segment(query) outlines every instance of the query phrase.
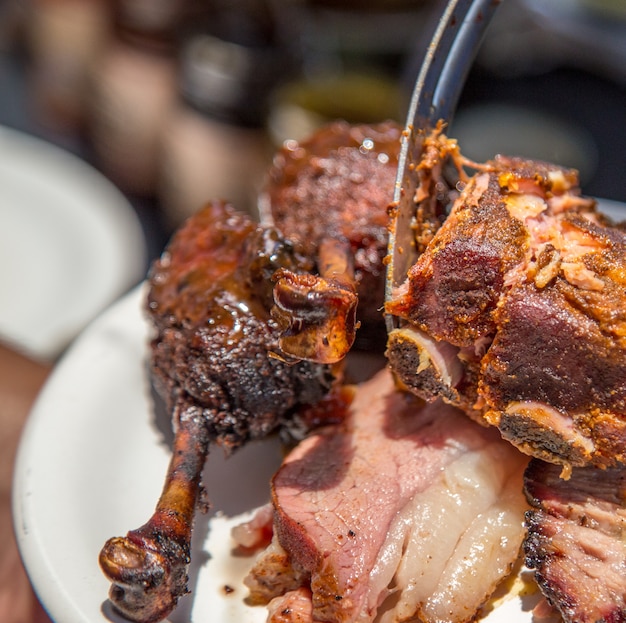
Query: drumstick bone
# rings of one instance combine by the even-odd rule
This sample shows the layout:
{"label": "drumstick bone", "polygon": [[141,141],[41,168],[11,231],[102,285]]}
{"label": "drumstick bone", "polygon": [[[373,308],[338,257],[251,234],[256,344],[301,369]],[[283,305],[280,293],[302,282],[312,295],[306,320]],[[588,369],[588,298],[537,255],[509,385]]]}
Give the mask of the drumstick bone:
{"label": "drumstick bone", "polygon": [[190,559],[190,546],[194,516],[200,495],[200,479],[208,452],[209,436],[205,417],[200,409],[188,406],[177,414],[173,450],[163,490],[153,515],[142,527],[128,532],[127,537],[114,537],[108,540],[101,551],[99,561],[103,571],[112,584],[109,594],[113,607],[130,620],[153,623],[167,617],[177,604],[179,597],[187,593],[187,570]]}

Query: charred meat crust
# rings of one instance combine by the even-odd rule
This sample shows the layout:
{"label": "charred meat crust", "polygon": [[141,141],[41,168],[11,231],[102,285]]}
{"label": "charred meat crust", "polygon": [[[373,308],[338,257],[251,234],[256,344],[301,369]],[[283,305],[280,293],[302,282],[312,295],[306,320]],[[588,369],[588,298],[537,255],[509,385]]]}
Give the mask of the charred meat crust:
{"label": "charred meat crust", "polygon": [[[614,338],[602,331],[602,327],[585,313],[571,305],[564,294],[571,287],[561,282],[548,290],[539,292],[531,285],[520,287],[508,297],[500,311],[500,323],[503,328],[497,334],[484,359],[479,390],[493,410],[498,411],[498,425],[506,438],[526,445],[526,450],[549,460],[551,456],[558,456],[573,465],[584,465],[591,459],[597,465],[609,465],[626,460],[626,358],[623,350],[616,347]],[[559,413],[563,419],[568,419],[583,438],[579,444],[573,437],[556,434],[550,421],[544,426],[540,418],[520,416],[521,409],[510,410],[508,405],[525,402],[543,404]]]}
{"label": "charred meat crust", "polygon": [[[450,403],[458,404],[462,401],[457,389],[444,381],[440,373],[435,366],[428,366],[418,379],[417,375],[404,375],[402,379],[408,388],[416,393],[423,392],[429,396],[440,396]],[[418,371],[422,364],[421,351],[416,348],[410,339],[406,339],[401,332],[397,332],[391,336],[388,344],[387,357],[391,369],[400,370],[411,370]]]}
{"label": "charred meat crust", "polygon": [[623,467],[602,469],[592,467],[574,468],[569,479],[563,479],[558,466],[533,458],[525,472],[524,485],[527,498],[533,508],[526,515],[527,536],[524,543],[525,561],[528,567],[535,570],[535,576],[541,590],[551,604],[558,609],[566,623],[591,623],[626,620],[626,546],[623,537],[626,520],[625,500],[626,486],[626,471]]}
{"label": "charred meat crust", "polygon": [[217,443],[229,452],[251,439],[262,437],[279,427],[287,429],[298,406],[315,403],[325,396],[335,379],[331,367],[304,361],[289,365],[277,356],[279,331],[270,314],[273,298],[272,275],[279,269],[306,271],[311,265],[276,229],[257,225],[224,202],[215,201],[189,219],[176,234],[150,271],[147,311],[154,328],[150,360],[153,380],[171,415],[174,434],[172,453],[163,489],[153,514],[144,525],[122,537],[109,538],[100,552],[99,564],[112,585],[109,594],[114,609],[137,623],[154,623],[166,617],[176,606],[180,597],[189,591],[187,585],[191,538],[196,510],[206,506],[201,483],[202,472],[210,444]]}
{"label": "charred meat crust", "polygon": [[274,230],[261,228],[225,204],[213,203],[187,223],[176,235],[163,257],[155,263],[150,275],[148,309],[157,331],[151,345],[153,381],[171,410],[177,403],[203,406],[211,438],[227,448],[234,448],[252,438],[261,437],[280,424],[297,405],[316,403],[329,389],[332,379],[329,367],[304,361],[289,365],[271,354],[280,352],[278,344],[279,332],[269,313],[272,305],[271,274],[280,267],[296,270],[307,265],[306,260]]}
{"label": "charred meat crust", "polygon": [[436,344],[430,351],[456,348],[462,373],[441,383],[436,370],[419,359],[421,339],[415,339],[413,345],[389,335],[387,354],[395,373],[404,385],[427,400],[442,396],[474,417],[478,413],[525,453],[559,464],[609,466],[626,461],[626,238],[623,231],[595,211],[595,201],[581,196],[576,171],[529,160],[501,157],[476,167],[476,174],[465,184],[447,219],[408,273],[407,280],[394,294],[384,309]]}
{"label": "charred meat crust", "polygon": [[387,208],[392,199],[400,147],[401,128],[397,123],[389,121],[376,124],[351,125],[344,121],[336,121],[321,128],[306,140],[300,142],[290,141],[275,154],[261,201],[262,210],[289,239],[299,240],[308,256],[315,257],[321,240],[329,236],[344,238],[349,242],[354,259],[354,269],[359,299],[358,319],[364,326],[358,337],[362,337],[367,330],[383,326],[380,308],[384,295],[384,258],[387,252]]}

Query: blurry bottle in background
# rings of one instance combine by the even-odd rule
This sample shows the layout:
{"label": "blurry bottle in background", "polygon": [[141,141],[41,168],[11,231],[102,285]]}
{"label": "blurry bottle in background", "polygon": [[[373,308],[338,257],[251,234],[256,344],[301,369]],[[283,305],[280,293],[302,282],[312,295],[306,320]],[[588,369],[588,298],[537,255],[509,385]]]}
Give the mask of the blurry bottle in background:
{"label": "blurry bottle in background", "polygon": [[89,75],[110,35],[110,6],[106,0],[26,0],[23,4],[24,14],[23,25],[26,48],[29,56],[28,71],[28,81],[34,116],[43,126],[66,132],[80,131],[85,120],[86,97]]}
{"label": "blurry bottle in background", "polygon": [[153,197],[156,193],[161,130],[175,103],[177,73],[175,44],[183,6],[183,2],[175,2],[116,0],[113,11],[114,35],[108,42],[92,75],[89,102],[89,116],[87,128],[95,162],[100,169],[125,192],[142,197]]}
{"label": "blurry bottle in background", "polygon": [[17,47],[22,36],[24,21],[24,16],[23,3],[18,0],[2,0],[0,3],[0,54],[9,53]]}
{"label": "blurry bottle in background", "polygon": [[195,14],[184,30],[179,49],[179,104],[170,117],[163,133],[161,169],[159,177],[159,197],[168,225],[173,228],[212,199],[227,199],[237,208],[257,216],[257,194],[271,160],[272,152],[266,129],[270,96],[277,83],[289,75],[290,61],[272,5],[261,0],[216,0],[204,3],[201,13]]}

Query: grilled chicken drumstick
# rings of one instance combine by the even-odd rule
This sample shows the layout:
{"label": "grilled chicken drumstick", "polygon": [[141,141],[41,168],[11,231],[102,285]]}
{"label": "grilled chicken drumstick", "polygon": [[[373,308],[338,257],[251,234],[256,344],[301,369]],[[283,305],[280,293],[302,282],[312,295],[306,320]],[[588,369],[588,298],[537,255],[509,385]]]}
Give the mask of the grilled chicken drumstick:
{"label": "grilled chicken drumstick", "polygon": [[[163,492],[153,516],[143,527],[108,541],[99,555],[101,567],[112,583],[110,597],[115,609],[131,620],[147,623],[164,619],[187,590],[187,572],[193,518],[199,502],[201,472],[211,443],[232,451],[250,439],[260,438],[279,427],[290,427],[298,436],[309,422],[298,407],[317,404],[332,386],[336,370],[330,366],[343,359],[351,348],[360,322],[385,332],[380,310],[384,288],[384,258],[387,247],[387,207],[391,199],[400,143],[400,127],[391,122],[369,127],[338,122],[320,130],[300,146],[291,142],[277,154],[265,195],[266,213],[261,228],[220,201],[211,204],[183,225],[150,273],[149,312],[157,332],[151,348],[152,379],[173,418],[175,433],[173,454]],[[279,230],[301,247],[303,254],[279,234]]]}
{"label": "grilled chicken drumstick", "polygon": [[148,312],[157,331],[151,345],[152,380],[173,416],[174,438],[173,453],[164,488],[154,514],[143,527],[107,541],[100,554],[100,566],[112,583],[110,598],[115,609],[130,620],[145,623],[160,621],[172,611],[181,595],[186,593],[193,517],[200,498],[200,478],[209,446],[214,442],[230,452],[252,439],[261,438],[280,426],[287,426],[299,406],[316,404],[329,391],[335,376],[330,366],[304,361],[286,363],[280,355],[279,341],[280,329],[269,313],[273,305],[273,275],[278,268],[296,274],[309,270],[311,263],[273,228],[259,226],[223,202],[214,202],[196,214],[178,231],[159,260],[153,265],[149,278]]}
{"label": "grilled chicken drumstick", "polygon": [[190,408],[175,412],[176,431],[172,456],[164,488],[154,513],[150,520],[140,528],[129,532],[126,537],[116,537],[109,539],[101,551],[99,560],[104,573],[113,584],[110,591],[110,599],[116,609],[129,619],[146,623],[159,621],[167,616],[172,610],[180,596],[187,592],[187,566],[190,560],[190,544],[192,525],[200,491],[200,476],[207,456],[209,441],[208,429],[201,409]]}

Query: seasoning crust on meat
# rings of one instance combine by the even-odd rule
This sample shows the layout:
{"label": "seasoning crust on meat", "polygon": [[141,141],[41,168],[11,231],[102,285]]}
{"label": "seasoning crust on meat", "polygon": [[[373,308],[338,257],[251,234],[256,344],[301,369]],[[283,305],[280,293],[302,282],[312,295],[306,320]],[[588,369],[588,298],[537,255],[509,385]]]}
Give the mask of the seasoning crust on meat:
{"label": "seasoning crust on meat", "polygon": [[[427,139],[416,196],[415,247],[421,254],[383,310],[400,321],[387,339],[388,368],[360,387],[338,386],[338,363],[355,344],[377,352],[376,331],[385,331],[382,311],[390,206],[402,130],[393,122],[360,127],[337,121],[301,143],[290,141],[276,155],[261,202],[262,226],[222,201],[213,201],[181,227],[150,271],[147,313],[154,330],[150,346],[150,376],[172,417],[174,444],[163,492],[147,524],[106,542],[99,556],[114,608],[133,622],[156,623],[167,616],[186,592],[194,512],[206,505],[201,482],[203,465],[212,444],[228,452],[280,429],[306,438],[288,454],[271,484],[272,504],[247,532],[274,536],[246,580],[253,602],[268,604],[268,623],[439,621],[469,622],[517,558],[525,529],[526,563],[536,570],[539,587],[568,623],[626,619],[623,532],[623,472],[626,459],[626,230],[597,213],[594,201],[581,195],[576,171],[548,163],[502,156],[482,164],[468,162],[439,128]],[[455,188],[442,178],[450,158],[461,178]],[[575,577],[578,572],[599,581],[590,592]]]}
{"label": "seasoning crust on meat", "polygon": [[275,155],[260,202],[261,216],[276,225],[286,237],[300,242],[309,257],[317,257],[320,242],[330,237],[347,240],[353,257],[356,288],[359,297],[358,318],[368,330],[383,329],[383,320],[380,310],[384,296],[384,282],[385,266],[383,260],[387,252],[388,220],[387,209],[392,200],[400,146],[401,128],[397,123],[389,121],[373,124],[352,125],[344,121],[336,121],[321,128],[304,141],[288,141]]}
{"label": "seasoning crust on meat", "polygon": [[406,386],[429,400],[440,395],[483,423],[498,426],[503,436],[526,453],[564,465],[612,466],[626,461],[626,234],[595,211],[595,201],[581,196],[576,171],[550,164],[517,158],[499,157],[480,166],[462,189],[447,218],[387,304],[385,311],[406,321],[389,336],[387,354],[393,369]]}

